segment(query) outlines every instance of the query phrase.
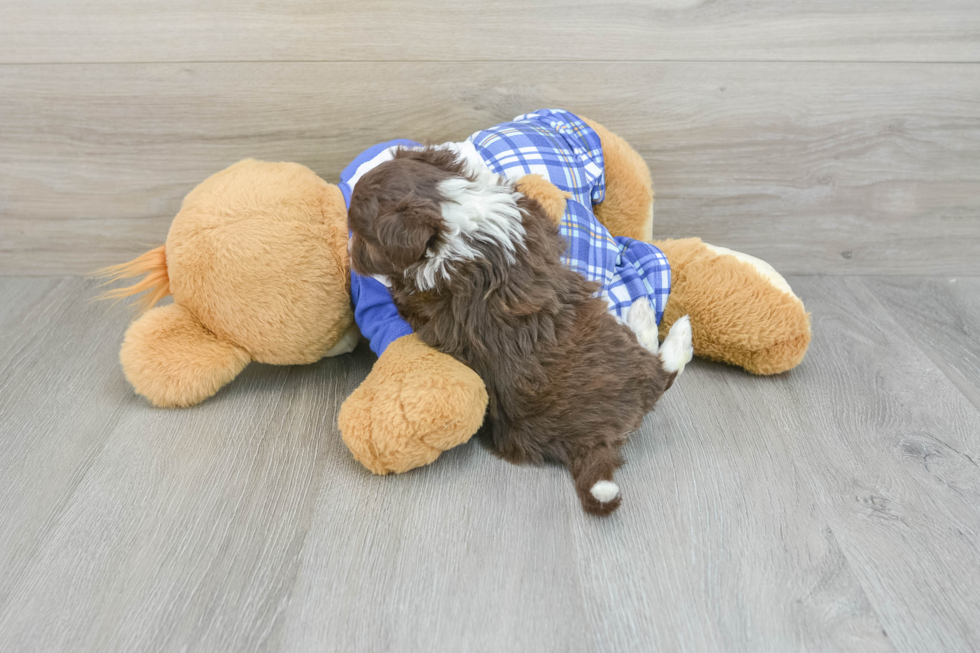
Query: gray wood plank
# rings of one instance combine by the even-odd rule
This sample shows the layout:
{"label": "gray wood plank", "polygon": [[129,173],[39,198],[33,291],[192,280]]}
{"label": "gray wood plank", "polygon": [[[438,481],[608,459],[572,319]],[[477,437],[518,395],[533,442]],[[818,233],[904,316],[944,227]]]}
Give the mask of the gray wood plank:
{"label": "gray wood plank", "polygon": [[973,0],[942,0],[925,5],[915,0],[891,0],[886,3],[863,3],[834,0],[815,3],[798,0],[761,0],[749,3],[674,0],[541,3],[512,0],[461,3],[442,0],[414,3],[380,0],[354,2],[287,0],[271,4],[255,0],[200,3],[184,0],[162,3],[143,1],[120,3],[107,0],[60,2],[56,8],[41,0],[5,3],[0,8],[0,62],[32,63],[89,61],[110,62],[269,60],[487,60],[786,60],[979,61],[980,53],[980,11]]}
{"label": "gray wood plank", "polygon": [[582,518],[571,486],[563,470],[514,467],[496,459],[472,442],[447,454],[436,465],[401,476],[378,479],[359,469],[346,476],[327,474],[303,553],[302,571],[283,619],[280,643],[282,651],[315,651],[326,642],[342,651],[594,651],[597,645],[586,619],[586,605],[591,599],[581,588],[570,524]]}
{"label": "gray wood plank", "polygon": [[[360,470],[343,449],[332,423],[337,402],[364,373],[369,357],[355,357],[295,370],[256,367],[215,400],[190,411],[155,411],[132,401],[123,389],[124,411],[88,470],[20,575],[0,619],[0,647],[87,650],[177,649],[187,646],[204,650],[319,650],[327,640],[341,650],[459,650],[464,641],[477,650],[617,650],[622,645],[694,648],[726,642],[740,649],[769,640],[789,645],[854,641],[888,651],[875,617],[819,517],[802,524],[792,519],[798,509],[813,514],[812,500],[791,491],[785,499],[762,490],[768,499],[748,510],[765,528],[740,531],[733,539],[757,551],[760,559],[733,573],[736,582],[713,597],[715,556],[731,545],[727,529],[699,523],[699,507],[709,500],[723,504],[718,510],[742,512],[744,499],[709,480],[718,474],[737,484],[756,475],[759,456],[773,461],[773,453],[751,453],[732,477],[724,453],[731,439],[703,464],[695,453],[715,448],[696,445],[665,458],[658,440],[644,434],[651,446],[626,472],[659,460],[651,503],[643,491],[648,476],[624,478],[633,510],[612,521],[593,521],[584,537],[577,525],[585,521],[564,470],[511,467],[472,445],[451,452],[437,465],[408,475],[381,479]],[[793,463],[777,453],[772,484],[791,483]],[[677,444],[690,432],[712,433],[710,428],[681,418]],[[713,613],[741,602],[730,623],[717,625]],[[837,584],[814,592],[818,579],[830,573]],[[763,629],[739,626],[773,612]],[[772,533],[784,531],[801,542],[771,541]],[[689,501],[675,511],[658,512],[689,493]],[[693,474],[675,472],[687,462],[702,466]],[[841,619],[833,606],[859,604]],[[677,536],[661,541],[660,532],[674,533],[670,518],[677,520]],[[713,550],[713,555],[690,557],[690,550]]]}
{"label": "gray wood plank", "polygon": [[866,281],[878,300],[887,307],[894,319],[911,335],[915,342],[950,379],[962,393],[980,409],[980,279],[967,277],[963,278],[935,277],[899,277],[895,278],[871,278]]}
{"label": "gray wood plank", "polygon": [[892,644],[830,527],[831,517],[819,506],[808,483],[805,462],[795,458],[779,425],[767,424],[754,414],[752,403],[766,389],[752,386],[755,380],[727,368],[698,362],[674,387],[629,446],[627,466],[617,475],[624,493],[624,507],[610,524],[585,519],[574,522],[585,595],[590,597],[590,622],[604,651],[780,651],[819,650],[893,651]]}
{"label": "gray wood plank", "polygon": [[23,329],[26,316],[32,311],[36,309],[37,304],[44,301],[54,287],[58,285],[62,280],[57,278],[45,277],[19,279],[11,278],[0,284],[0,333],[0,360],[5,360],[13,355],[10,350],[17,345],[17,337]]}
{"label": "gray wood plank", "polygon": [[696,236],[761,257],[785,273],[980,274],[976,246],[980,239],[980,65],[700,63],[523,63],[247,64],[7,66],[0,75],[0,274],[78,273],[126,259],[163,240],[183,195],[208,175],[246,156],[304,162],[330,181],[364,147],[395,137],[450,141],[537,107],[562,106],[600,120],[632,142],[651,165],[658,195],[655,235],[662,237]]}
{"label": "gray wood plank", "polygon": [[[75,480],[56,517],[48,517],[43,538],[34,538],[29,557],[1,548],[4,563],[20,563],[0,610],[0,650],[193,650],[222,651],[263,649],[292,588],[312,505],[327,459],[342,447],[334,424],[338,399],[350,392],[350,364],[369,357],[334,359],[302,368],[250,367],[243,376],[205,405],[185,411],[153,410],[122,384],[64,388],[71,405],[59,410],[65,422],[55,432],[35,430],[17,432],[19,450],[5,451],[3,464],[22,466],[16,455],[22,451],[45,464],[34,463],[13,477],[3,475],[4,489],[20,486],[22,492],[4,497],[17,511],[5,526],[17,538],[28,538],[27,509],[33,505],[22,489],[51,494],[58,489],[50,477],[70,459],[85,458],[86,468]],[[97,357],[82,348],[73,363],[97,368],[103,376],[122,377],[113,351],[119,342],[118,329],[106,329],[102,315],[81,318],[104,350]],[[102,444],[94,454],[78,456],[76,441],[90,435],[78,427],[108,402],[116,416],[97,433]],[[36,398],[18,409],[43,408],[55,391],[33,387]],[[65,343],[79,348],[77,329]],[[49,368],[44,372],[49,382],[59,373]],[[348,468],[356,465],[344,451]]]}
{"label": "gray wood plank", "polygon": [[980,412],[966,400],[879,302],[876,288],[856,278],[791,278],[814,315],[814,342],[805,363],[788,375],[759,379],[724,366],[695,362],[627,447],[628,464],[618,475],[626,500],[617,515],[601,521],[582,514],[565,470],[511,466],[472,444],[455,449],[427,468],[395,477],[374,477],[354,463],[334,427],[338,403],[365,375],[373,359],[367,351],[295,369],[254,365],[215,398],[192,410],[154,410],[130,393],[114,357],[125,316],[80,301],[92,289],[90,281],[0,278],[0,318],[6,346],[0,354],[0,507],[0,566],[0,650],[407,651],[971,650],[980,640],[974,617],[980,605],[980,489]]}
{"label": "gray wood plank", "polygon": [[830,526],[891,640],[900,651],[972,651],[980,647],[980,594],[977,590],[980,561],[980,470],[975,463],[980,452],[980,412],[965,398],[876,299],[876,294],[860,279],[812,278],[793,280],[814,316],[814,342],[805,363],[781,383],[779,379],[762,380],[767,387],[753,402],[745,385],[746,402],[762,421],[780,425],[796,459],[807,465],[806,481],[831,519]]}
{"label": "gray wood plank", "polygon": [[25,562],[33,556],[50,529],[55,518],[83,478],[121,414],[127,387],[115,361],[124,324],[119,313],[109,319],[105,306],[88,303],[93,284],[75,279],[5,279],[0,288],[0,456],[0,610],[8,603],[13,586],[22,573]]}
{"label": "gray wood plank", "polygon": [[[628,503],[611,521],[575,520],[577,562],[594,650],[891,650],[894,641],[901,650],[969,650],[978,641],[970,619],[978,600],[973,570],[978,551],[977,530],[980,495],[961,493],[977,486],[980,476],[957,451],[977,444],[968,440],[980,423],[980,417],[908,341],[876,332],[877,348],[833,351],[835,331],[828,328],[815,343],[813,355],[825,359],[777,379],[753,379],[721,366],[698,365],[667,398],[630,447],[630,463],[620,474]],[[348,631],[347,595],[330,584],[340,563],[321,553],[333,539],[333,519],[321,527],[319,514],[310,532],[309,557],[325,561],[307,569],[311,597],[296,602],[319,608],[287,613],[287,649]],[[905,377],[902,363],[909,354],[932,375],[936,394],[952,393],[928,422],[953,448],[937,452],[927,437],[890,433],[891,419],[877,425],[881,412],[907,418],[903,400],[864,385],[865,377],[883,376],[898,386]],[[385,609],[384,632],[404,630],[406,638],[391,640],[366,630],[350,641],[370,650],[397,641],[418,644],[410,650],[451,650],[464,638],[465,628],[448,637],[421,639],[412,614]],[[414,583],[408,591],[381,571],[376,574],[390,582],[356,583],[370,594],[351,610],[360,615],[379,603],[413,607],[425,615],[442,614],[440,593],[426,606]],[[804,298],[824,308],[830,325],[844,318],[832,308],[839,299],[838,281],[793,280],[804,288]],[[894,509],[902,501],[902,525],[875,523],[879,513]],[[868,302],[861,288],[845,280],[852,304]],[[495,557],[518,558],[503,536]],[[382,539],[372,545],[379,558],[393,545]],[[510,632],[511,650],[523,650],[520,632]],[[828,371],[855,375],[857,380],[826,378]],[[455,601],[483,605],[480,599],[460,595]],[[852,322],[863,328],[859,312],[845,312]],[[933,461],[931,469],[922,469],[921,450]],[[910,411],[922,418],[929,409],[916,404]],[[836,382],[838,387],[822,393],[820,383]],[[404,478],[385,480],[406,489]],[[476,651],[502,648],[493,643]],[[492,501],[493,485],[483,492]],[[856,456],[860,464],[839,459]]]}

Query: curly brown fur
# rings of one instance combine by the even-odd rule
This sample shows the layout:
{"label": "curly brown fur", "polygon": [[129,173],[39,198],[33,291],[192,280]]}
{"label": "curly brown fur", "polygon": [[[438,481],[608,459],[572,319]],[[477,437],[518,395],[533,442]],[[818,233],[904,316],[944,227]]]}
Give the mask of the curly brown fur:
{"label": "curly brown fur", "polygon": [[452,259],[431,283],[420,283],[420,270],[464,235],[456,234],[442,212],[451,201],[441,190],[446,179],[462,177],[474,181],[451,153],[433,148],[420,151],[403,151],[361,178],[353,193],[349,215],[352,267],[362,275],[389,275],[391,293],[398,308],[424,342],[464,362],[482,378],[490,395],[487,415],[479,434],[482,441],[506,460],[516,463],[555,461],[569,467],[584,510],[597,515],[608,515],[620,505],[618,486],[608,483],[605,493],[594,490],[600,481],[612,481],[614,470],[624,462],[619,450],[677,375],[664,370],[660,358],[640,345],[632,331],[612,318],[604,301],[593,296],[598,287],[560,262],[566,244],[537,202],[516,196],[524,242],[506,244],[489,238],[470,237],[467,243],[477,255]]}

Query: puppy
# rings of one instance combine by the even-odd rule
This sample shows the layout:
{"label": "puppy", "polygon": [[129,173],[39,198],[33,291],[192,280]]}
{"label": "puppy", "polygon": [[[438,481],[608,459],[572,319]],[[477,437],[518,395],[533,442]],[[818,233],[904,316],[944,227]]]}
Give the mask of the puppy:
{"label": "puppy", "polygon": [[512,463],[557,461],[570,469],[583,509],[597,515],[607,515],[620,506],[621,494],[613,479],[614,471],[623,463],[620,448],[691,358],[691,330],[686,317],[675,322],[658,356],[656,313],[644,299],[632,305],[625,326],[608,313],[605,301],[594,296],[599,287],[563,265],[560,259],[566,246],[556,227],[537,203],[516,192],[513,185],[486,170],[476,170],[443,148],[403,150],[362,177],[353,191],[349,213],[351,265],[357,273],[383,279],[397,307],[422,341],[466,364],[483,379],[489,394],[488,413],[477,436],[493,451]]}

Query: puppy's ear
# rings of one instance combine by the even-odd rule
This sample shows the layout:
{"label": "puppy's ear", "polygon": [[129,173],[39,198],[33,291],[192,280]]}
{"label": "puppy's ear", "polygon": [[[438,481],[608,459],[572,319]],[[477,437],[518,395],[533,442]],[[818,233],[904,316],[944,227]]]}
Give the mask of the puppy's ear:
{"label": "puppy's ear", "polygon": [[432,203],[421,199],[409,198],[399,204],[396,211],[381,217],[377,233],[378,240],[392,264],[403,270],[423,259],[429,247],[440,232],[442,221],[441,214],[433,207]]}

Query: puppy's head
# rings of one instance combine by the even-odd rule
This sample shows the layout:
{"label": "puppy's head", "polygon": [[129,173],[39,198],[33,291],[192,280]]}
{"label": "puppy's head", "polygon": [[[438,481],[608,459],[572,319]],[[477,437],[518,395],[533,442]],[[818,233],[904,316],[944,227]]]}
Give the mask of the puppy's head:
{"label": "puppy's head", "polygon": [[439,203],[444,199],[438,189],[438,183],[449,177],[448,173],[424,161],[410,158],[398,157],[379,166],[368,173],[358,182],[352,194],[348,218],[351,232],[350,255],[351,264],[355,271],[363,275],[403,276],[406,270],[424,261],[427,253],[445,228]]}
{"label": "puppy's head", "polygon": [[422,150],[402,150],[390,161],[385,162],[364,175],[354,188],[349,213],[349,225],[351,232],[351,264],[358,274],[409,280],[410,290],[433,290],[441,280],[449,283],[455,264],[484,258],[495,251],[503,264],[514,263],[516,249],[524,247],[525,232],[518,200],[521,196],[509,182],[485,170],[470,174],[454,153],[438,148],[427,148]]}

